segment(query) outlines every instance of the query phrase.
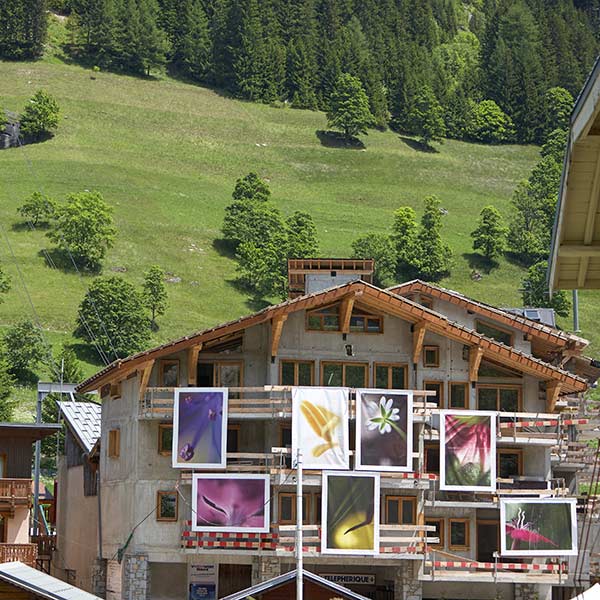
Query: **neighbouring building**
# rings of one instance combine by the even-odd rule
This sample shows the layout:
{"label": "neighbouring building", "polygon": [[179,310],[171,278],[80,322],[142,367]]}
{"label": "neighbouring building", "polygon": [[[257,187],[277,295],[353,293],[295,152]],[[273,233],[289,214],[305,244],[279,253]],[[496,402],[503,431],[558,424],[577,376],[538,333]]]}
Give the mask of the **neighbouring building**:
{"label": "neighbouring building", "polygon": [[[42,534],[33,539],[30,535],[32,514],[31,508],[33,495],[32,464],[34,443],[54,434],[60,430],[60,425],[41,423],[0,423],[0,563],[20,561],[34,567],[48,569],[49,554],[41,553],[38,557],[38,544],[45,548],[49,537]],[[44,519],[40,513],[39,518]],[[42,563],[42,555],[45,559]]]}
{"label": "neighbouring building", "polygon": [[[575,570],[585,580],[587,557],[511,559],[499,556],[499,499],[516,496],[561,498],[577,496],[577,475],[589,459],[585,438],[591,425],[585,415],[584,394],[600,373],[597,363],[584,356],[587,341],[536,320],[477,302],[453,291],[415,280],[384,291],[369,283],[373,261],[314,259],[294,262],[290,271],[291,299],[243,318],[192,334],[111,364],[77,387],[81,393],[98,390],[102,399],[101,436],[99,456],[102,554],[107,600],[187,599],[189,582],[196,576],[213,577],[219,599],[294,570],[295,477],[291,469],[291,390],[294,385],[414,390],[413,469],[404,473],[380,473],[380,553],[374,556],[348,556],[320,553],[321,473],[307,470],[303,477],[304,569],[345,586],[359,595],[377,600],[417,600],[423,598],[501,599],[506,600],[568,598]],[[191,531],[191,471],[172,468],[172,423],[175,387],[229,387],[226,473],[269,473],[272,486],[270,531],[261,535]],[[439,410],[493,410],[497,418],[497,489],[493,492],[460,492],[439,490]],[[81,507],[81,476],[76,494],[58,493],[59,512],[79,523],[83,512],[92,520],[93,511]],[[68,532],[73,545],[93,537],[91,526]],[[78,429],[63,410],[70,431]],[[351,415],[355,396],[350,394]]]}
{"label": "neighbouring building", "polygon": [[[101,594],[103,590],[103,582],[95,580],[96,562],[101,553],[99,542],[99,513],[98,464],[99,460],[98,443],[100,437],[101,405],[93,402],[62,401],[58,403],[60,419],[65,423],[65,434],[63,451],[59,459],[57,478],[58,493],[61,500],[58,504],[56,519],[57,548],[54,561],[55,575],[84,590]],[[75,505],[77,510],[71,510]]]}

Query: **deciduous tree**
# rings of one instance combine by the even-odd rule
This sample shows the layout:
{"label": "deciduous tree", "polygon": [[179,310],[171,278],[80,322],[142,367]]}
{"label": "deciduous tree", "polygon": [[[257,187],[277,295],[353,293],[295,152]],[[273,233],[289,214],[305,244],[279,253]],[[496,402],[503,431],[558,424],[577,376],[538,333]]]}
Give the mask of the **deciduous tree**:
{"label": "deciduous tree", "polygon": [[397,258],[394,245],[389,235],[378,233],[370,233],[355,239],[352,243],[352,254],[351,258],[364,259],[373,259],[375,268],[374,275],[374,284],[380,287],[386,287],[394,284],[397,262]]}
{"label": "deciduous tree", "polygon": [[3,296],[9,292],[11,288],[11,280],[9,276],[3,269],[0,263],[0,305],[5,301]]}
{"label": "deciduous tree", "polygon": [[309,213],[300,211],[296,211],[286,219],[287,247],[287,258],[312,258],[316,256],[318,251],[318,241],[316,228],[313,219]]}
{"label": "deciduous tree", "polygon": [[38,90],[26,105],[20,120],[20,130],[27,140],[35,141],[51,135],[56,130],[59,121],[60,111],[58,104],[54,98],[44,90]]}
{"label": "deciduous tree", "polygon": [[489,261],[500,255],[505,250],[507,229],[504,225],[501,213],[493,206],[487,206],[482,209],[480,214],[478,226],[471,234],[473,241],[473,248],[475,251],[480,250],[482,255]]}
{"label": "deciduous tree", "polygon": [[3,336],[3,354],[6,360],[9,372],[21,382],[29,382],[37,379],[36,370],[42,360],[47,357],[42,335],[38,327],[30,319],[24,319],[9,328]]}
{"label": "deciduous tree", "polygon": [[65,205],[60,206],[56,211],[56,216],[52,229],[46,234],[62,250],[70,253],[77,264],[87,269],[94,270],[98,268],[108,249],[112,247],[116,232],[113,222],[112,209],[104,200],[99,192],[86,192],[68,195]]}
{"label": "deciduous tree", "polygon": [[408,277],[412,276],[412,267],[414,248],[417,232],[416,212],[411,207],[405,206],[395,210],[394,216],[391,239],[394,246],[397,262],[396,271],[399,278]]}
{"label": "deciduous tree", "polygon": [[120,277],[113,276],[94,279],[79,306],[76,335],[97,344],[108,354],[116,358],[122,358],[144,348],[149,339],[150,323],[146,315],[141,293],[131,284]]}
{"label": "deciduous tree", "polygon": [[432,142],[439,142],[445,134],[445,126],[443,118],[443,110],[430,87],[426,86],[419,91],[415,96],[408,116],[411,131],[418,136],[420,140],[423,144],[428,145]]}
{"label": "deciduous tree", "polygon": [[341,130],[347,139],[366,133],[368,127],[372,126],[374,119],[369,107],[369,100],[359,79],[346,73],[338,78],[330,98],[327,116],[329,126]]}
{"label": "deciduous tree", "polygon": [[29,197],[18,209],[19,214],[35,226],[40,225],[48,225],[55,214],[57,206],[56,201],[35,190]]}
{"label": "deciduous tree", "polygon": [[163,270],[157,265],[152,265],[149,270],[144,273],[143,294],[144,305],[151,311],[151,325],[154,330],[157,330],[156,317],[164,314],[167,306],[167,290],[164,282],[165,274]]}
{"label": "deciduous tree", "polygon": [[524,306],[529,307],[544,308],[542,307],[553,308],[558,315],[564,317],[568,316],[570,309],[570,304],[567,295],[564,291],[555,291],[550,299],[547,283],[547,269],[548,265],[546,261],[540,261],[529,268],[526,278],[522,282],[522,300]]}

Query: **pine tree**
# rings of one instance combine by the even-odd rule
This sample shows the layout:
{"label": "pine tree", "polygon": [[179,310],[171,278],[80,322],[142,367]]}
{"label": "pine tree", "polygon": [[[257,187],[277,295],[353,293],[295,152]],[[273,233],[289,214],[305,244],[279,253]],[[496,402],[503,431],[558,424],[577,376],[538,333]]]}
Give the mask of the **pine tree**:
{"label": "pine tree", "polygon": [[181,0],[176,6],[176,25],[171,40],[173,51],[172,61],[182,73],[201,82],[206,78],[210,68],[211,54],[211,43],[208,25],[208,19],[200,0]]}
{"label": "pine tree", "polygon": [[45,0],[7,0],[0,3],[0,58],[24,60],[39,58],[43,52],[43,46],[46,38],[47,24],[47,18]]}
{"label": "pine tree", "polygon": [[314,56],[303,38],[300,37],[290,42],[287,58],[287,89],[292,101],[292,105],[296,108],[305,108],[315,110],[317,107],[317,98],[313,86],[316,68]]}
{"label": "pine tree", "polygon": [[424,202],[425,207],[419,230],[415,241],[412,260],[412,265],[420,278],[429,281],[436,281],[450,272],[452,252],[449,246],[441,239],[442,215],[440,208],[441,202],[434,196],[428,196]]}
{"label": "pine tree", "polygon": [[480,250],[482,254],[489,262],[502,253],[506,245],[506,238],[507,230],[503,223],[502,216],[498,210],[493,206],[487,206],[482,209],[480,214],[478,226],[471,234],[473,241],[473,248],[475,251]]}

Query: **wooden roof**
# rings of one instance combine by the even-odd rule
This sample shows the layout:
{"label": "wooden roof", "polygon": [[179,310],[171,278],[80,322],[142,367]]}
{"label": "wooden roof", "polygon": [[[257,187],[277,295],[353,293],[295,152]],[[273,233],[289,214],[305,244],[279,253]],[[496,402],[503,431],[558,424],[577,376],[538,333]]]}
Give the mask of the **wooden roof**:
{"label": "wooden roof", "polygon": [[444,336],[472,347],[480,347],[483,356],[544,380],[553,380],[560,383],[564,393],[584,391],[589,386],[585,380],[569,372],[505,345],[450,320],[446,317],[411,300],[362,281],[354,281],[339,286],[282,302],[253,314],[179,339],[114,362],[79,385],[76,390],[82,393],[98,389],[105,384],[125,377],[149,361],[223,337],[259,324],[277,320],[291,313],[333,303],[349,296],[355,297],[362,306],[421,325],[427,330]]}
{"label": "wooden roof", "polygon": [[581,350],[590,344],[587,340],[578,336],[559,330],[544,324],[467,297],[457,292],[419,280],[413,280],[387,289],[395,294],[402,295],[413,293],[422,293],[462,307],[472,312],[500,323],[518,329],[524,333],[537,338],[557,348],[567,347]]}
{"label": "wooden roof", "polygon": [[598,218],[600,193],[600,60],[597,61],[577,100],[572,114],[553,233],[548,276],[550,290],[559,289],[600,289],[600,218]]}

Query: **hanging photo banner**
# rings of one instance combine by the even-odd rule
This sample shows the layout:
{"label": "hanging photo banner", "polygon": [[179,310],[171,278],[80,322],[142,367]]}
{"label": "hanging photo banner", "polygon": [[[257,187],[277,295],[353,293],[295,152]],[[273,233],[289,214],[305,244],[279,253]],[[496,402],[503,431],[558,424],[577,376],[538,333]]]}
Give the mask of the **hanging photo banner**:
{"label": "hanging photo banner", "polygon": [[356,455],[355,468],[359,470],[394,471],[413,471],[412,451],[413,445],[412,407],[413,399],[411,391],[395,390],[360,389],[356,391]]}
{"label": "hanging photo banner", "polygon": [[459,411],[440,411],[440,489],[459,491],[494,491],[496,487],[496,413],[481,411]]}
{"label": "hanging photo banner", "polygon": [[227,412],[228,392],[227,388],[176,388],[174,402],[173,440],[172,463],[174,468],[222,469],[226,468]]}
{"label": "hanging photo banner", "polygon": [[229,532],[268,533],[270,526],[269,513],[270,501],[270,475],[246,474],[194,474],[192,482],[192,531],[213,532]]}
{"label": "hanging photo banner", "polygon": [[321,553],[372,555],[379,553],[379,497],[380,481],[378,473],[345,473],[324,471],[323,475],[322,488],[322,513]]}
{"label": "hanging photo banner", "polygon": [[501,556],[554,556],[577,555],[577,532],[576,499],[531,499],[500,499]]}
{"label": "hanging photo banner", "polygon": [[296,387],[292,391],[292,464],[294,464],[298,448],[302,450],[303,467],[307,469],[349,469],[349,448],[348,415],[349,393],[347,388]]}

